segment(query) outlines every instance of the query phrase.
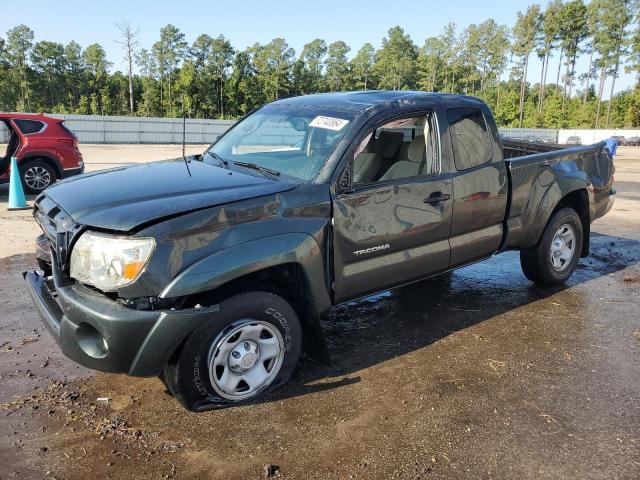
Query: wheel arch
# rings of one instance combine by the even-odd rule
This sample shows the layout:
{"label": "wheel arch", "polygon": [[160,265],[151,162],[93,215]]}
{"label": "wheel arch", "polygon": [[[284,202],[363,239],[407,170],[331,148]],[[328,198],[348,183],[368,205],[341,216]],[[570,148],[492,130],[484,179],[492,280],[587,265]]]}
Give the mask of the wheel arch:
{"label": "wheel arch", "polygon": [[217,304],[223,300],[237,294],[255,291],[265,291],[280,296],[290,304],[299,318],[302,330],[303,340],[303,350],[312,357],[323,363],[329,363],[329,356],[328,349],[320,321],[321,313],[315,300],[312,282],[302,264],[295,262],[287,262],[267,267],[235,278],[211,290],[207,290],[190,295],[185,302],[185,306],[190,307],[201,305]]}
{"label": "wheel arch", "polygon": [[[329,363],[328,349],[319,319],[331,306],[331,299],[325,278],[324,257],[314,237],[301,233],[290,233],[268,237],[237,245],[211,255],[197,262],[178,275],[165,289],[160,296],[164,298],[173,298],[181,304],[181,308],[169,316],[173,317],[185,313],[177,326],[174,318],[161,319],[147,337],[137,356],[130,373],[136,375],[155,375],[155,368],[160,368],[176,354],[188,334],[210,315],[216,313],[218,303],[229,296],[253,290],[261,290],[277,294],[290,303],[300,320],[303,337],[303,350],[321,363]],[[194,316],[192,312],[202,312]]]}
{"label": "wheel arch", "polygon": [[62,172],[61,168],[57,161],[50,156],[41,154],[33,154],[21,158],[21,167],[28,165],[31,162],[37,161],[39,160],[44,162],[51,166],[59,179],[61,178]]}
{"label": "wheel arch", "polygon": [[532,236],[535,240],[534,245],[540,241],[546,227],[555,214],[562,208],[569,207],[576,211],[580,218],[583,229],[583,235],[582,248],[580,254],[581,257],[586,257],[589,251],[591,212],[591,207],[593,203],[592,193],[589,188],[589,184],[582,179],[573,177],[570,181],[560,182],[556,182],[555,188],[553,187],[548,189],[540,205],[537,216],[539,220],[535,223],[536,227]]}

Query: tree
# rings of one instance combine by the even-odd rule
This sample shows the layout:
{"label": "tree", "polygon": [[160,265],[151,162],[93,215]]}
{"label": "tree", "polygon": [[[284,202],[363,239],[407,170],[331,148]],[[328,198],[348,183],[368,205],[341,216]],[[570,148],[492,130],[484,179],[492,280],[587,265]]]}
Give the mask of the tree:
{"label": "tree", "polygon": [[344,41],[337,41],[329,45],[327,52],[326,71],[326,83],[328,91],[337,91],[346,90],[351,82],[349,64],[347,56],[351,49]]}
{"label": "tree", "polygon": [[255,108],[262,99],[263,91],[260,90],[253,65],[254,48],[249,48],[244,51],[237,52],[233,60],[232,67],[232,74],[227,85],[231,85],[234,94],[232,97],[234,111],[236,115],[244,115]]}
{"label": "tree", "polygon": [[[11,82],[5,81],[0,83],[0,110],[8,110],[13,108],[8,106],[13,102],[14,95],[10,87]],[[9,78],[11,70],[7,59],[6,44],[4,39],[0,36],[0,78]]]}
{"label": "tree", "polygon": [[89,72],[93,78],[96,87],[102,87],[106,78],[109,68],[113,65],[106,59],[106,53],[101,45],[95,43],[90,45],[83,51],[82,56],[83,60],[87,67]]}
{"label": "tree", "polygon": [[542,62],[541,76],[539,88],[539,96],[538,107],[539,111],[543,111],[544,99],[544,94],[550,56],[559,39],[560,33],[560,27],[558,19],[558,14],[562,6],[562,0],[553,0],[547,4],[542,21],[542,38],[537,53]]}
{"label": "tree", "polygon": [[498,25],[492,18],[477,26],[473,37],[478,44],[474,48],[476,52],[474,65],[471,68],[479,68],[480,84],[480,93],[483,93],[487,84],[499,79],[505,68],[510,45],[508,35],[508,28],[503,25]]}
{"label": "tree", "polygon": [[484,42],[482,30],[477,24],[470,24],[463,32],[460,41],[461,46],[459,59],[462,70],[462,77],[465,83],[464,92],[471,95],[475,94],[476,85],[479,81],[482,90],[484,77],[480,71],[481,57],[484,47],[483,42]]}
{"label": "tree", "polygon": [[84,61],[82,57],[82,51],[81,46],[77,43],[71,40],[64,48],[64,58],[63,62],[65,70],[67,88],[71,95],[69,103],[70,111],[75,111],[80,101],[86,76],[86,69]]}
{"label": "tree", "polygon": [[445,27],[442,33],[438,38],[444,47],[443,56],[444,68],[443,72],[444,78],[444,82],[442,88],[443,91],[453,93],[457,91],[456,79],[460,79],[461,73],[459,70],[460,62],[461,43],[456,34],[456,25],[450,22]]}
{"label": "tree", "polygon": [[317,92],[323,90],[323,71],[325,59],[327,52],[327,46],[325,41],[318,38],[304,45],[299,59],[302,63],[302,68],[300,78],[302,85],[301,93]]}
{"label": "tree", "polygon": [[121,35],[121,40],[115,42],[122,46],[125,54],[124,59],[127,64],[127,68],[129,92],[129,106],[131,114],[134,114],[133,76],[133,67],[135,52],[138,45],[137,37],[139,30],[132,27],[130,23],[126,22],[121,23],[116,25]]}
{"label": "tree", "polygon": [[356,54],[351,63],[351,69],[355,82],[356,88],[360,88],[367,90],[371,80],[372,69],[376,59],[375,48],[369,43],[365,43]]}
{"label": "tree", "polygon": [[376,62],[373,67],[373,70],[378,79],[378,84],[379,88],[397,90],[410,88],[414,85],[416,72],[416,62],[418,54],[416,46],[408,34],[398,25],[388,30],[388,36],[383,39],[381,48],[378,52]]}
{"label": "tree", "polygon": [[522,127],[523,119],[527,72],[530,55],[535,48],[539,40],[540,34],[541,19],[540,6],[535,4],[528,8],[524,15],[519,11],[517,19],[513,32],[514,38],[513,50],[514,54],[520,57],[520,69],[521,75],[519,109],[519,126]]}
{"label": "tree", "polygon": [[635,29],[630,39],[629,65],[625,67],[625,72],[629,73],[634,72],[636,73],[636,90],[640,89],[640,0],[636,0],[632,6],[636,13],[635,18]]}
{"label": "tree", "polygon": [[[598,127],[605,80],[608,75],[612,76],[611,92],[614,92],[615,80],[619,73],[620,64],[627,38],[626,28],[629,24],[632,18],[630,11],[631,2],[627,0],[592,0],[589,6],[590,12],[594,26],[594,48],[599,55],[596,64],[600,71],[595,127]],[[604,125],[608,125],[609,116],[613,95],[610,95],[610,100],[607,110],[607,119]]]}
{"label": "tree", "polygon": [[425,43],[419,52],[418,59],[418,84],[420,89],[427,91],[439,91],[443,84],[442,75],[445,70],[445,63],[444,56],[446,49],[444,42],[439,38],[435,37],[431,37],[426,39]]}
{"label": "tree", "polygon": [[44,80],[44,86],[39,90],[46,95],[40,99],[41,104],[48,110],[52,109],[58,102],[63,85],[62,78],[64,70],[64,48],[62,44],[48,41],[40,41],[35,44],[31,52],[31,62],[36,73],[40,74],[40,78]]}
{"label": "tree", "polygon": [[565,53],[566,63],[566,71],[564,81],[564,85],[563,108],[564,106],[564,99],[571,96],[576,59],[579,52],[579,45],[586,37],[588,33],[587,18],[587,10],[582,0],[572,0],[563,4],[558,13],[558,19],[560,35],[560,40]]}
{"label": "tree", "polygon": [[195,116],[215,116],[217,113],[211,100],[218,98],[215,91],[216,84],[211,76],[212,72],[212,68],[210,65],[213,39],[207,34],[200,34],[193,43],[189,51],[190,58],[193,65],[195,78],[194,79],[195,86],[191,105]]}
{"label": "tree", "polygon": [[487,62],[489,70],[489,79],[496,82],[496,106],[498,105],[500,92],[500,79],[506,67],[508,60],[508,56],[511,46],[509,38],[508,28],[504,25],[500,25],[493,33],[491,38],[488,42],[487,46],[488,50]]}
{"label": "tree", "polygon": [[252,47],[253,64],[256,74],[256,78],[266,94],[267,101],[273,101],[288,93],[290,86],[290,73],[295,53],[293,49],[291,49],[283,38],[276,38],[264,46],[256,44]]}
{"label": "tree", "polygon": [[211,49],[211,59],[210,64],[215,73],[215,79],[217,80],[219,87],[219,109],[218,109],[220,116],[225,116],[224,99],[224,87],[228,74],[228,69],[231,65],[234,53],[234,49],[229,41],[222,35],[212,40]]}
{"label": "tree", "polygon": [[136,53],[135,58],[143,80],[142,83],[142,108],[139,102],[138,109],[143,111],[146,116],[151,116],[152,113],[155,114],[154,100],[156,96],[154,89],[154,78],[156,77],[157,67],[154,56],[147,49],[141,49]]}
{"label": "tree", "polygon": [[21,110],[30,109],[29,98],[29,87],[27,75],[28,61],[31,51],[33,47],[34,33],[30,28],[22,24],[10,29],[7,33],[7,37],[5,49],[11,66],[16,70],[19,76],[21,99],[17,109]]}
{"label": "tree", "polygon": [[169,24],[160,29],[160,40],[153,45],[152,50],[158,68],[158,72],[160,76],[160,100],[161,112],[165,111],[164,110],[163,86],[165,75],[167,78],[168,106],[167,111],[170,115],[174,113],[173,106],[174,108],[171,87],[172,89],[172,75],[184,57],[187,47],[184,34],[175,26]]}
{"label": "tree", "polygon": [[595,51],[594,42],[595,31],[597,27],[596,24],[596,20],[594,16],[594,9],[589,5],[586,11],[586,22],[588,34],[587,35],[587,43],[583,49],[585,53],[588,53],[589,57],[587,70],[580,76],[583,81],[582,104],[585,105],[588,99],[588,95],[591,90],[590,81],[595,78],[595,71],[593,57]]}
{"label": "tree", "polygon": [[108,69],[113,65],[107,60],[105,51],[101,45],[95,43],[90,45],[83,51],[82,56],[90,76],[89,85],[92,91],[91,96],[91,114],[98,114],[104,112],[99,103],[101,96],[100,91],[104,88],[107,79]]}
{"label": "tree", "polygon": [[629,6],[634,3],[629,0],[620,0],[614,3],[613,7],[617,12],[617,26],[612,33],[612,40],[613,50],[611,60],[613,65],[609,72],[612,78],[605,122],[605,127],[609,126],[610,115],[612,106],[615,100],[614,95],[616,78],[618,77],[622,58],[626,53],[628,44],[628,33],[626,29],[631,22],[633,18],[631,14]]}

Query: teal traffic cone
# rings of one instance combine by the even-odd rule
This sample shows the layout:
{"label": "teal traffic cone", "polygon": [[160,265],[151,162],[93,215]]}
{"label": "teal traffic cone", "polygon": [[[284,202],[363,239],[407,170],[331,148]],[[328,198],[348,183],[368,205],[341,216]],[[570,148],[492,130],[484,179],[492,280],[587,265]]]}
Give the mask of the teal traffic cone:
{"label": "teal traffic cone", "polygon": [[9,200],[8,205],[8,210],[23,210],[31,208],[27,205],[17,165],[16,157],[12,156],[11,158],[10,175]]}

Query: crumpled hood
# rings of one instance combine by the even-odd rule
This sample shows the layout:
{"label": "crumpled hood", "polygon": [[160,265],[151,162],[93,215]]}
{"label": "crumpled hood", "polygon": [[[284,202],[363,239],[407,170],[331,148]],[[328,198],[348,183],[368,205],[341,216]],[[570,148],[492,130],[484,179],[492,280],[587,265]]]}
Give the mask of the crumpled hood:
{"label": "crumpled hood", "polygon": [[190,161],[188,172],[184,159],[139,164],[82,175],[55,184],[45,190],[44,194],[56,203],[78,223],[102,229],[129,231],[140,225],[167,217],[244,199],[286,191],[296,187],[295,183],[272,180],[229,170],[199,161]]}

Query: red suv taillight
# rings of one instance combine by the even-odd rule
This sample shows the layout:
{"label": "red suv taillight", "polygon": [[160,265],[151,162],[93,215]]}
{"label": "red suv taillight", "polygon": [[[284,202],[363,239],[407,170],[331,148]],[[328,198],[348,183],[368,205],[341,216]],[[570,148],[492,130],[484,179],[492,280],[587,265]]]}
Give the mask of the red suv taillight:
{"label": "red suv taillight", "polygon": [[70,147],[74,147],[76,145],[76,141],[75,140],[67,139],[59,139],[58,141],[63,144]]}

